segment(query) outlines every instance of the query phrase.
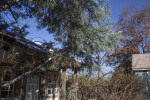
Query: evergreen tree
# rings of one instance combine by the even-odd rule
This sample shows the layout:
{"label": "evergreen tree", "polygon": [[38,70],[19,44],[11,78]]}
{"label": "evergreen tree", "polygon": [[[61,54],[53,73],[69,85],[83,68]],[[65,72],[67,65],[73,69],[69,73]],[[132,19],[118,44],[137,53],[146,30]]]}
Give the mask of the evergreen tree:
{"label": "evergreen tree", "polygon": [[[109,18],[110,12],[110,8],[105,4],[105,0],[99,0],[99,2],[95,0],[2,0],[1,3],[0,11],[1,15],[6,14],[7,10],[12,15],[15,20],[10,22],[12,23],[8,23],[4,21],[3,17],[1,17],[1,22],[3,22],[8,27],[4,28],[3,23],[1,25],[0,31],[7,31],[12,32],[18,35],[21,34],[21,36],[25,36],[27,34],[25,30],[26,26],[23,31],[21,27],[20,29],[17,21],[19,18],[24,19],[30,17],[35,17],[37,20],[39,29],[46,28],[49,32],[49,33],[54,35],[54,39],[62,44],[62,54],[66,55],[66,57],[70,57],[70,56],[76,59],[80,59],[83,62],[87,64],[90,69],[94,66],[92,65],[98,64],[95,59],[97,55],[101,52],[109,51],[113,50],[115,46],[119,43],[120,36],[119,32],[115,32],[113,31],[115,27],[114,27],[113,23],[110,22]],[[12,28],[12,25],[14,25],[14,28]],[[12,29],[7,29],[10,28]]]}
{"label": "evergreen tree", "polygon": [[29,26],[30,25],[24,24],[25,25],[20,25],[19,21],[21,18],[21,20],[33,17],[31,10],[33,7],[29,4],[28,0],[1,0],[0,3],[0,32],[5,32],[3,33],[9,34],[13,36],[17,36],[22,37],[26,36],[29,32],[26,30]]}
{"label": "evergreen tree", "polygon": [[48,32],[54,35],[55,40],[61,43],[63,48],[63,53],[67,55],[81,60],[88,65],[89,69],[90,68],[94,65],[99,63],[94,62],[97,55],[101,52],[109,51],[113,50],[115,46],[119,43],[120,36],[119,32],[114,32],[114,27],[113,23],[110,22],[109,18],[110,12],[110,8],[105,4],[105,0],[101,0],[98,2],[94,0],[46,0],[42,2],[39,2],[42,0],[31,0],[31,2],[37,6],[36,11],[34,11],[34,13],[37,18],[38,24],[38,29],[47,28]]}

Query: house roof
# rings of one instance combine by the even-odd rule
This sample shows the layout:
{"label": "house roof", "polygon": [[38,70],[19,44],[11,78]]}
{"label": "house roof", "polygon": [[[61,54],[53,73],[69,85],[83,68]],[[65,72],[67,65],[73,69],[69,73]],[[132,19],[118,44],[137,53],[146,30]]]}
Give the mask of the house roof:
{"label": "house roof", "polygon": [[71,57],[67,59],[65,63],[66,63],[68,68],[80,68],[87,65],[84,64],[84,63],[77,61],[72,57]]}
{"label": "house roof", "polygon": [[37,43],[29,39],[22,37],[18,37],[12,36],[8,34],[6,34],[2,32],[0,32],[0,38],[1,40],[0,41],[5,41],[11,44],[22,47],[28,49],[28,51],[34,50],[34,52],[37,51],[35,52],[40,52],[46,54],[51,54],[41,45],[40,45]]}
{"label": "house roof", "polygon": [[[43,55],[48,56],[46,55],[51,55],[52,51],[53,51],[52,49],[48,50],[38,43],[35,42],[26,38],[15,37],[8,34],[7,34],[0,32],[0,41],[5,41],[14,46],[18,46],[21,50],[25,50],[24,51],[29,53],[30,54],[36,55],[38,56]],[[84,64],[75,60],[74,58],[70,57],[69,56],[67,60],[64,60],[64,62],[66,65],[66,67],[71,68],[79,68],[83,66]],[[61,58],[63,59],[63,55]]]}
{"label": "house roof", "polygon": [[145,71],[143,70],[147,71],[145,70],[150,70],[150,53],[146,53],[148,54],[133,54],[132,57],[132,67],[133,71]]}

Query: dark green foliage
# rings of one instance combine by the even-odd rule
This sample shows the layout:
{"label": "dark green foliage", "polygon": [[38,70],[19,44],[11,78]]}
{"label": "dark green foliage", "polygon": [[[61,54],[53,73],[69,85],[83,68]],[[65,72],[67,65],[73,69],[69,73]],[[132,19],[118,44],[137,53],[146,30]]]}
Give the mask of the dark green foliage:
{"label": "dark green foliage", "polygon": [[[1,16],[5,14],[9,15],[9,17],[13,15],[13,19],[8,23],[8,22],[5,23],[5,19],[0,18],[4,24],[1,24],[1,26],[6,28],[0,28],[1,29],[0,31],[5,31],[6,33],[10,33],[21,36],[27,36],[25,35],[29,33],[24,29],[27,28],[27,24],[23,27],[18,28],[17,22],[19,18],[24,19],[31,17],[35,17],[37,19],[38,25],[37,27],[40,29],[45,28],[52,34],[54,35],[54,39],[58,42],[62,44],[63,52],[60,52],[64,55],[78,59],[87,64],[89,68],[92,68],[94,64],[98,64],[94,62],[95,56],[93,55],[98,55],[98,52],[112,51],[115,46],[119,43],[120,36],[119,32],[113,32],[114,27],[113,23],[109,22],[110,8],[105,4],[105,0],[97,0],[99,1],[93,0],[20,0],[17,2],[13,2],[17,0],[5,0],[7,1],[2,0],[2,8],[4,4],[9,4],[9,7],[5,9],[6,10],[0,8],[1,10]],[[9,12],[12,10],[13,14]]]}
{"label": "dark green foliage", "polygon": [[97,2],[93,0],[55,0],[57,1],[51,0],[47,0],[40,2],[42,0],[31,0],[31,3],[33,3],[37,6],[36,11],[34,11],[35,16],[37,16],[38,25],[38,29],[47,28],[48,32],[54,35],[55,40],[61,43],[63,48],[63,53],[67,54],[68,55],[81,60],[89,66],[93,66],[94,62],[94,54],[97,54],[97,52],[106,51],[104,50],[111,51],[119,42],[120,35],[117,34],[119,33],[113,33],[112,29],[114,28],[112,23],[109,20],[110,8],[106,5],[105,4],[105,0],[101,0],[100,4]]}
{"label": "dark green foliage", "polygon": [[29,27],[27,24],[23,25],[20,26],[19,20],[21,19],[21,20],[25,19],[30,18],[33,16],[33,12],[32,14],[31,11],[32,7],[31,4],[29,4],[28,0],[1,0],[0,3],[0,32],[2,32],[15,36],[23,37],[27,35],[29,33],[25,30]]}

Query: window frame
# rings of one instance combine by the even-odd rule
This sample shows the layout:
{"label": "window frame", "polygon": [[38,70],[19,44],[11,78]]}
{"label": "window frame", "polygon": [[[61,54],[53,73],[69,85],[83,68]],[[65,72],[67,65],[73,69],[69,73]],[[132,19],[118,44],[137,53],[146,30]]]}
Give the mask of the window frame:
{"label": "window frame", "polygon": [[[1,87],[0,92],[0,96],[1,100],[12,100],[14,96],[13,94],[14,92],[14,84],[9,85],[8,87],[4,88]],[[6,83],[14,78],[15,78],[15,74],[14,74],[10,71],[11,72],[6,71],[2,73],[1,81],[1,85],[5,84]],[[7,97],[3,97],[2,99],[2,92],[6,92],[7,93]],[[10,79],[5,81],[6,75],[11,76],[9,77]],[[11,95],[10,93],[11,91]],[[11,97],[10,98],[10,96],[11,96]]]}
{"label": "window frame", "polygon": [[[47,96],[55,96],[58,95],[58,79],[59,79],[59,72],[58,71],[47,71],[47,73],[46,76],[48,77],[46,78],[46,83],[47,83],[47,89],[46,89],[47,91],[46,91]],[[52,82],[51,83],[49,81],[51,77],[52,80],[51,80]],[[49,93],[49,91],[51,92]],[[50,89],[49,86],[50,86]],[[55,93],[52,93],[55,92]],[[55,85],[55,86],[54,85]],[[53,86],[54,86],[54,87]]]}
{"label": "window frame", "polygon": [[[39,75],[29,75],[26,80],[26,87],[25,96],[25,100],[27,100],[27,97],[28,95],[32,95],[33,97],[36,96],[37,100],[39,99],[39,95],[40,85],[39,87],[40,83],[40,79]],[[35,91],[34,92],[35,87],[39,90]],[[38,80],[36,80],[38,82],[35,82],[35,81],[36,77]],[[28,91],[28,89],[29,89],[29,90]],[[34,95],[35,96],[33,96],[33,95]]]}

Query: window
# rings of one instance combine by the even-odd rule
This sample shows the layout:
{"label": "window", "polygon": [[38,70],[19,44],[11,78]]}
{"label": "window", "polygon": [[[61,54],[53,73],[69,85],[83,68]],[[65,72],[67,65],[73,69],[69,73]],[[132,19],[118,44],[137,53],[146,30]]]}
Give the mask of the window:
{"label": "window", "polygon": [[25,100],[38,100],[39,84],[39,76],[35,75],[31,75],[33,76],[29,76],[27,77],[26,88],[26,93]]}
{"label": "window", "polygon": [[[11,85],[7,86],[9,87],[1,88],[1,92],[0,90],[1,94],[0,97],[1,95],[1,100],[12,100],[13,96],[14,85],[13,84]],[[3,84],[4,84],[9,81],[13,79],[14,77],[15,76],[11,73],[13,72],[7,71],[6,72],[2,74],[1,86]]]}
{"label": "window", "polygon": [[48,92],[47,90],[48,94],[47,92],[48,96],[50,96],[57,95],[58,91],[57,87],[58,73],[56,72],[49,72],[48,75],[48,81],[47,86]]}

